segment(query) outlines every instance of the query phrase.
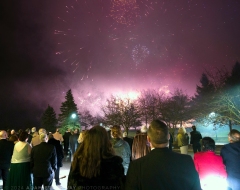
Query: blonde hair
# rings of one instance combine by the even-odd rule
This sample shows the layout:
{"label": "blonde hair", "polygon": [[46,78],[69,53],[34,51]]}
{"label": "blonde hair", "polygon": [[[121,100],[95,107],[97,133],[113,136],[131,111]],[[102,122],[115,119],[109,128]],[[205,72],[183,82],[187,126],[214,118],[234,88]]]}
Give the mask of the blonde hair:
{"label": "blonde hair", "polygon": [[82,143],[86,134],[87,131],[83,131],[79,134],[78,143]]}
{"label": "blonde hair", "polygon": [[184,127],[180,127],[178,131],[178,133],[185,134],[186,133],[186,129]]}
{"label": "blonde hair", "polygon": [[44,128],[40,128],[38,132],[40,136],[41,133],[42,134],[46,134],[46,130]]}
{"label": "blonde hair", "polygon": [[44,139],[48,138],[47,134],[41,133],[39,136],[39,137],[41,141],[41,142],[45,142],[46,140]]}

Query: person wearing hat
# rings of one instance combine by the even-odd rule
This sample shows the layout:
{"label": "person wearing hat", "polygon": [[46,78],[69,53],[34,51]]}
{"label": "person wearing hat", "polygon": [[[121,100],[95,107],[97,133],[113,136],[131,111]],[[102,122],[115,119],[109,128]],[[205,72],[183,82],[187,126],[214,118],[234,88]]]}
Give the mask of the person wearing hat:
{"label": "person wearing hat", "polygon": [[138,134],[134,137],[132,147],[132,160],[135,160],[142,157],[146,155],[150,152],[150,148],[149,144],[147,140],[147,128],[146,126],[142,126],[141,129],[141,133]]}
{"label": "person wearing hat", "polygon": [[193,131],[191,132],[190,133],[190,144],[192,144],[193,151],[194,153],[199,152],[201,152],[201,144],[200,142],[202,138],[202,136],[200,132],[196,130],[196,126],[194,124],[192,127]]}

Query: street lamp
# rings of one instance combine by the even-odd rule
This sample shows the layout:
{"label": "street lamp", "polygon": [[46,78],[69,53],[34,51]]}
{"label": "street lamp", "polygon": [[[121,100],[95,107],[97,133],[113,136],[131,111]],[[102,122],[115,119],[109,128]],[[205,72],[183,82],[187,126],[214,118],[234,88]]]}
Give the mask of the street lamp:
{"label": "street lamp", "polygon": [[74,120],[77,116],[74,112],[71,116]]}
{"label": "street lamp", "polygon": [[75,120],[77,116],[76,113],[72,113],[71,115],[72,121],[73,126],[75,127]]}

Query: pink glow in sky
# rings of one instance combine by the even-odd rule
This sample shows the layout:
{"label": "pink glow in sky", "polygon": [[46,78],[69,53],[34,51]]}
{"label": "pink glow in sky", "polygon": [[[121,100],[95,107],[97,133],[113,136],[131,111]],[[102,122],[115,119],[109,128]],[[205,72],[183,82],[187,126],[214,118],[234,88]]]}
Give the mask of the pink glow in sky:
{"label": "pink glow in sky", "polygon": [[[28,118],[39,119],[43,110],[50,104],[59,112],[59,108],[67,90],[71,88],[79,108],[83,105],[87,107],[97,107],[110,94],[119,94],[123,96],[129,93],[135,93],[149,89],[161,90],[170,94],[175,88],[179,88],[191,96],[195,93],[196,87],[203,72],[225,67],[230,70],[240,56],[239,34],[240,28],[240,0],[227,1],[211,0],[135,0],[79,0],[23,1],[1,0],[3,16],[1,41],[5,51],[1,51],[1,59],[3,67],[1,85],[5,94],[2,98],[2,106],[7,110],[3,114],[7,121],[11,119],[12,115],[19,115],[19,112],[25,113]],[[35,114],[29,116],[29,112]]]}

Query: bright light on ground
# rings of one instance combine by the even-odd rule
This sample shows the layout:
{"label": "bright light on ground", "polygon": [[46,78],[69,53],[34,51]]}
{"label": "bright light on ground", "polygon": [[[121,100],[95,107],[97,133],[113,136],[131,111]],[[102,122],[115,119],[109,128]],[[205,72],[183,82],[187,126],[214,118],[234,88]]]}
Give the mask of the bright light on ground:
{"label": "bright light on ground", "polygon": [[227,188],[227,184],[226,179],[223,178],[219,176],[213,175],[209,175],[211,176],[207,176],[205,179],[201,180],[201,186],[203,190],[214,190],[212,189],[221,190],[226,190]]}

